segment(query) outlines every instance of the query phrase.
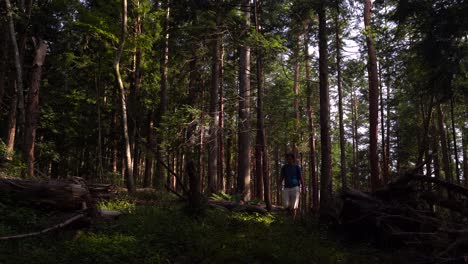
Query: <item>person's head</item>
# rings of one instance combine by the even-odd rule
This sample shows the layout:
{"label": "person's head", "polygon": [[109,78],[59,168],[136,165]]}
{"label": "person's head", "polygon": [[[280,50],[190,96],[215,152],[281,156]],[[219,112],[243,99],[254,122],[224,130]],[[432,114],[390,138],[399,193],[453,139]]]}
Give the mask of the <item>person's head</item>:
{"label": "person's head", "polygon": [[285,157],[286,157],[286,160],[287,164],[293,164],[295,160],[295,155],[292,153],[287,153]]}

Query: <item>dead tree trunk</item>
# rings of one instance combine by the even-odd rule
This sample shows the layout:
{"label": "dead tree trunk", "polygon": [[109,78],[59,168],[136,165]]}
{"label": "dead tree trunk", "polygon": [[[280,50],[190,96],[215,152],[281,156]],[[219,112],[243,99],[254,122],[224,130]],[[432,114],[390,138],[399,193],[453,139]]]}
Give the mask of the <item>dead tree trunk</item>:
{"label": "dead tree trunk", "polygon": [[35,155],[34,155],[36,131],[39,115],[39,95],[42,72],[42,67],[44,63],[47,51],[48,46],[43,40],[39,39],[36,42],[36,48],[35,55],[32,66],[31,81],[31,86],[28,93],[28,99],[24,138],[24,153],[26,158],[27,164],[27,174],[30,178],[34,177],[34,167]]}

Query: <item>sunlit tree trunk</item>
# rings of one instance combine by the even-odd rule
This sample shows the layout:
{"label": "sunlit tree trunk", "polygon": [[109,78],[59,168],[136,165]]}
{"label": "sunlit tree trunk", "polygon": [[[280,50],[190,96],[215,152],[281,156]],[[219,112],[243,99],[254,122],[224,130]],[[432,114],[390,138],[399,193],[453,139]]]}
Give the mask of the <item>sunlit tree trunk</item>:
{"label": "sunlit tree trunk", "polygon": [[468,187],[468,134],[466,125],[465,124],[463,128],[462,126],[462,138],[463,158],[463,170],[464,186],[467,187]]}
{"label": "sunlit tree trunk", "polygon": [[451,112],[452,137],[454,149],[455,164],[456,178],[457,181],[456,181],[459,185],[461,182],[461,178],[459,166],[458,148],[457,146],[456,135],[454,111],[454,99],[452,96],[450,104]]}
{"label": "sunlit tree trunk", "polygon": [[[239,109],[238,132],[238,171],[237,192],[241,194],[244,201],[250,200],[251,196],[250,190],[251,188],[250,184],[251,179],[250,170],[250,120],[250,47],[243,43],[239,48]],[[243,32],[241,37],[245,38],[248,36],[248,32],[250,28],[250,11],[251,9],[249,0],[242,0],[241,3],[242,7],[241,8],[243,14],[242,23]]]}
{"label": "sunlit tree trunk", "polygon": [[308,49],[309,48],[308,37],[306,33],[305,37],[304,46],[305,62],[304,60],[305,68],[306,80],[307,102],[306,101],[307,106],[308,126],[309,131],[308,135],[309,141],[309,157],[308,155],[309,163],[309,200],[310,206],[313,212],[317,212],[319,207],[318,180],[315,161],[316,157],[315,152],[316,152],[315,141],[315,123],[314,110],[312,104],[312,90],[310,62],[310,57]]}
{"label": "sunlit tree trunk", "polygon": [[366,29],[366,39],[368,55],[368,66],[369,88],[369,125],[370,129],[369,133],[370,145],[369,155],[371,176],[371,190],[375,191],[380,184],[381,180],[378,150],[378,109],[379,99],[378,101],[379,91],[376,50],[375,51],[374,42],[372,37],[371,14],[371,0],[364,0],[364,22]]}
{"label": "sunlit tree trunk", "polygon": [[135,187],[133,175],[133,165],[129,136],[127,116],[127,104],[126,93],[122,78],[120,71],[120,62],[125,42],[125,38],[127,34],[127,0],[122,0],[122,11],[121,34],[117,51],[114,60],[113,66],[121,98],[122,122],[123,134],[125,142],[125,153],[126,175],[126,180],[127,188],[129,192],[135,192]]}

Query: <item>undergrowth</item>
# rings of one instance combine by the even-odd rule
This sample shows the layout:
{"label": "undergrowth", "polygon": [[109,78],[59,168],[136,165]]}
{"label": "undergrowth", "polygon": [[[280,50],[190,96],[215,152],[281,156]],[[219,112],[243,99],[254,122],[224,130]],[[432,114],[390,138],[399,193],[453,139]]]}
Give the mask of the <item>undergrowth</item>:
{"label": "undergrowth", "polygon": [[[108,264],[123,263],[293,263],[402,263],[370,247],[365,246],[347,245],[330,238],[326,230],[313,223],[306,224],[293,221],[286,216],[269,214],[265,215],[241,213],[233,213],[220,209],[208,209],[203,216],[194,217],[187,213],[183,203],[174,203],[170,206],[150,205],[137,205],[134,198],[127,196],[108,202],[100,203],[101,208],[112,210],[119,210],[125,213],[117,221],[97,222],[90,227],[79,231],[62,230],[39,237],[7,242],[0,242],[0,263],[36,263],[40,264],[63,263],[75,263],[79,264],[96,263]],[[145,194],[153,200],[155,194]],[[23,214],[24,219],[33,217],[27,214]],[[157,196],[161,201],[167,198]]]}

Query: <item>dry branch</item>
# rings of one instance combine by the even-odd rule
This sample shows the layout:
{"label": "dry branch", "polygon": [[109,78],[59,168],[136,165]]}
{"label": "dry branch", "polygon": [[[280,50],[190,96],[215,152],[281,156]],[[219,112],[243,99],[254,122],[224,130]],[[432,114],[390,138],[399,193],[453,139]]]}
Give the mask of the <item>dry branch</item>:
{"label": "dry branch", "polygon": [[70,218],[65,221],[48,228],[41,230],[41,231],[24,234],[10,236],[0,237],[0,241],[3,240],[10,240],[24,238],[36,236],[47,233],[54,230],[64,227],[85,217],[85,216],[86,215],[81,213]]}

